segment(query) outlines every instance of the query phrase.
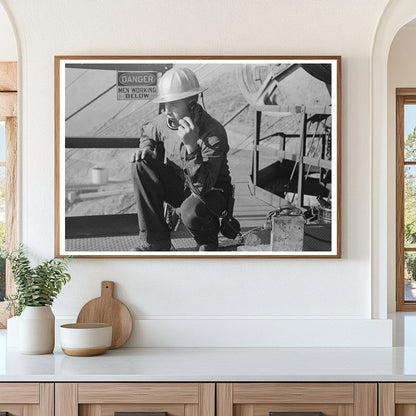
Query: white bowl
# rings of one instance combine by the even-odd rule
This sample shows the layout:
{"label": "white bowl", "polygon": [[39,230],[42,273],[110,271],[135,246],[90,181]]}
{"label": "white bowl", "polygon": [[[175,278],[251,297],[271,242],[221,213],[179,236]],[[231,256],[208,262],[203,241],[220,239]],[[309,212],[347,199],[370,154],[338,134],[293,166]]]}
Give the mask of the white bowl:
{"label": "white bowl", "polygon": [[108,350],[111,346],[112,336],[112,327],[110,324],[102,323],[72,323],[70,324],[65,324],[60,326],[60,334],[61,348],[65,354],[75,356],[89,356],[102,354]]}

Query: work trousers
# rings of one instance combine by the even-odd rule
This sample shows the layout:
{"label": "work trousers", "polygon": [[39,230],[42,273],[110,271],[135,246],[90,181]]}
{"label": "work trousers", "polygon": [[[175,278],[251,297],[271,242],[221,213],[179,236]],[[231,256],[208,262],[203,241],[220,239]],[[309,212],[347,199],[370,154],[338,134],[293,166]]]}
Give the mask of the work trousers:
{"label": "work trousers", "polygon": [[185,187],[184,180],[177,174],[173,168],[156,159],[148,157],[143,160],[132,162],[132,174],[137,207],[139,231],[139,239],[151,244],[170,241],[170,230],[165,220],[163,203],[166,202],[175,208],[179,208],[181,219],[194,238],[198,245],[208,244],[218,246],[219,216],[226,208],[226,200],[223,192],[216,190],[209,191],[204,196],[204,202],[190,193]]}

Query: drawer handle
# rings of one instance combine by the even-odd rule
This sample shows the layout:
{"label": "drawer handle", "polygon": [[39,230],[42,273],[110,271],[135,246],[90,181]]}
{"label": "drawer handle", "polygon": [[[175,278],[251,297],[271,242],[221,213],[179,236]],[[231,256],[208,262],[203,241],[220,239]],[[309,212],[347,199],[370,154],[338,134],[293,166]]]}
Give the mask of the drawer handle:
{"label": "drawer handle", "polygon": [[322,412],[302,412],[296,411],[290,412],[269,412],[269,416],[323,416]]}
{"label": "drawer handle", "polygon": [[160,412],[142,411],[139,411],[135,412],[116,412],[115,411],[114,416],[167,416],[167,412]]}

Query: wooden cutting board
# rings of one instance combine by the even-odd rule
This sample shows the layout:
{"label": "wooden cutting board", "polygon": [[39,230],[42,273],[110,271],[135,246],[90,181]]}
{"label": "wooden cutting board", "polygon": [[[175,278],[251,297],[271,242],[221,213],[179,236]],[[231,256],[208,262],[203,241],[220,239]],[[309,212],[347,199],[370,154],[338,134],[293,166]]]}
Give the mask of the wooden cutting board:
{"label": "wooden cutting board", "polygon": [[121,346],[127,341],[131,334],[132,330],[132,317],[127,307],[120,301],[113,297],[113,293],[115,284],[111,281],[103,281],[101,284],[101,296],[90,301],[83,306],[78,315],[77,319],[77,323],[107,323],[112,325],[112,340],[111,349],[117,348]]}

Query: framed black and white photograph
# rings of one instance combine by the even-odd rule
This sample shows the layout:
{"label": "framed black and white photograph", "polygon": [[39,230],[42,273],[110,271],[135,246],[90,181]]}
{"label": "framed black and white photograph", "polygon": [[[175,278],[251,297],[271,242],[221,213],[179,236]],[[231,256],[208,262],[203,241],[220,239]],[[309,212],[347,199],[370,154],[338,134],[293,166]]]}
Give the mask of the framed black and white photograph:
{"label": "framed black and white photograph", "polygon": [[341,58],[325,56],[304,57],[132,57],[56,56],[55,61],[55,130],[56,134],[55,231],[55,256],[104,257],[341,257],[341,188]]}

